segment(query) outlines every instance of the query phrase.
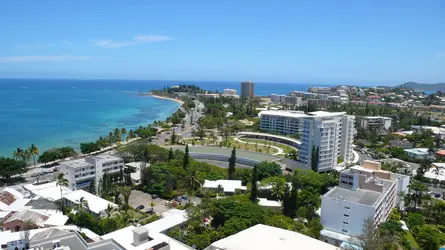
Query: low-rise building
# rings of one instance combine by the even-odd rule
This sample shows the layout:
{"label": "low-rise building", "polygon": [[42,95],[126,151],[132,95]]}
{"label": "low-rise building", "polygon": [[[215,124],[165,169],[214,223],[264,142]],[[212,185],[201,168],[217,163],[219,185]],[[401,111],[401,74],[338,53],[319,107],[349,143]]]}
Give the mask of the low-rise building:
{"label": "low-rise building", "polygon": [[364,161],[363,166],[354,166],[346,170],[340,172],[340,181],[339,186],[333,188],[322,197],[321,214],[321,222],[324,228],[321,232],[321,239],[335,246],[339,246],[351,237],[362,235],[364,222],[369,219],[376,225],[385,222],[393,208],[397,206],[402,210],[404,207],[403,199],[397,195],[401,192],[407,193],[410,177],[381,170],[380,162]]}
{"label": "low-rise building", "polygon": [[246,191],[247,187],[242,185],[242,184],[241,180],[214,180],[216,181],[209,180],[205,180],[205,181],[202,187],[203,188],[216,191],[217,192],[223,192],[228,195],[236,193],[237,191],[242,192]]}
{"label": "low-rise building", "polygon": [[68,194],[63,197],[63,203],[68,206],[72,207],[77,210],[82,199],[87,202],[88,206],[81,208],[96,216],[104,215],[107,208],[109,206],[116,208],[119,206],[102,198],[92,194],[83,190],[77,190]]}
{"label": "low-rise building", "polygon": [[308,99],[307,101],[307,105],[311,107],[316,107],[317,110],[326,110],[330,105],[331,107],[331,100],[325,99]]}
{"label": "low-rise building", "polygon": [[64,196],[72,192],[72,190],[71,190],[66,187],[62,186],[63,187],[57,186],[57,181],[51,181],[53,182],[27,184],[22,187],[27,191],[30,192],[31,196],[36,197],[42,197],[51,201],[58,201]]}
{"label": "low-rise building", "polygon": [[308,249],[313,250],[340,250],[338,248],[297,232],[260,224],[258,224],[228,237],[217,241],[208,246],[205,250],[222,250],[226,249],[235,250],[245,250],[247,249],[264,250],[276,249],[283,250]]}
{"label": "low-rise building", "polygon": [[3,230],[5,231],[9,230],[14,231],[19,231],[28,230],[32,227],[42,228],[47,227],[60,226],[64,225],[68,220],[68,216],[63,215],[60,211],[44,211],[33,210],[29,209],[16,212],[11,212],[8,216],[4,218],[3,225]]}
{"label": "low-rise building", "polygon": [[376,116],[365,116],[361,118],[361,127],[366,130],[371,131],[375,131],[377,134],[384,135],[388,134],[390,131],[392,119],[388,117]]}
{"label": "low-rise building", "polygon": [[405,149],[403,150],[407,153],[408,157],[416,159],[432,159],[434,158],[434,154],[431,154],[428,149],[429,148],[413,148],[409,149]]}
{"label": "low-rise building", "polygon": [[119,174],[121,169],[124,167],[124,162],[122,158],[110,155],[105,154],[103,155],[98,155],[69,161],[61,162],[60,165],[59,172],[64,174],[64,177],[68,180],[69,184],[68,188],[72,190],[83,189],[95,184],[96,192],[98,191],[99,183],[101,183],[104,174],[112,175],[115,174]]}
{"label": "low-rise building", "polygon": [[433,181],[436,180],[439,182],[444,181],[445,181],[445,163],[437,162],[433,163],[432,162],[431,168],[430,168],[424,173],[424,177],[429,179]]}
{"label": "low-rise building", "polygon": [[227,88],[225,90],[224,88],[223,94],[225,95],[229,95],[227,96],[232,95],[236,95],[238,94],[237,91],[238,90]]}
{"label": "low-rise building", "polygon": [[371,103],[380,102],[382,99],[382,97],[377,95],[369,95],[371,96],[367,96],[366,100],[368,101],[366,102],[373,102]]}

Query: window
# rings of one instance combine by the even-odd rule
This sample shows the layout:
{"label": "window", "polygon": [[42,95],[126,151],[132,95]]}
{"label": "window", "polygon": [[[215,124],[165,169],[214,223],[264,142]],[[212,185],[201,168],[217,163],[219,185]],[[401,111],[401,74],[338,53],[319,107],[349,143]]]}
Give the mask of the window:
{"label": "window", "polygon": [[344,225],[348,225],[348,222],[343,222]]}
{"label": "window", "polygon": [[348,233],[348,230],[342,229],[342,232]]}
{"label": "window", "polygon": [[344,214],[345,217],[349,217],[349,215],[348,214]]}
{"label": "window", "polygon": [[350,207],[346,206],[345,205],[345,209],[350,209]]}

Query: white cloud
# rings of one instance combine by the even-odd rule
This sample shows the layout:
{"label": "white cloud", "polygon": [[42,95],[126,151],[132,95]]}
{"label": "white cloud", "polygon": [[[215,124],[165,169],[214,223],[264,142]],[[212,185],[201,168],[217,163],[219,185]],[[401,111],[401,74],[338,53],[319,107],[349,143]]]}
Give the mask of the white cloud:
{"label": "white cloud", "polygon": [[94,60],[97,58],[90,56],[82,56],[62,55],[54,55],[52,56],[12,56],[0,57],[0,62],[23,62],[44,61],[55,62],[68,61],[73,61],[90,60]]}
{"label": "white cloud", "polygon": [[435,56],[440,58],[442,57],[445,57],[445,53],[440,53]]}
{"label": "white cloud", "polygon": [[97,40],[93,42],[93,45],[98,46],[104,48],[118,48],[130,46],[139,44],[143,44],[152,42],[156,42],[172,40],[172,38],[168,36],[150,35],[136,35],[138,36],[134,36],[131,40],[125,41],[118,41],[108,40]]}

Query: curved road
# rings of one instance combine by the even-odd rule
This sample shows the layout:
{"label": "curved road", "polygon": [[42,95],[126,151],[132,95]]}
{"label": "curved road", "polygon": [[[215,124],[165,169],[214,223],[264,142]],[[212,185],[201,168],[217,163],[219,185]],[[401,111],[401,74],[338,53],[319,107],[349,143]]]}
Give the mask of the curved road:
{"label": "curved road", "polygon": [[279,155],[284,153],[284,151],[280,148],[276,146],[270,145],[265,145],[265,144],[249,142],[243,141],[240,139],[236,137],[233,139],[241,143],[248,144],[254,144],[252,145],[256,144],[262,146],[269,146],[277,150],[278,150],[278,152],[271,155]]}

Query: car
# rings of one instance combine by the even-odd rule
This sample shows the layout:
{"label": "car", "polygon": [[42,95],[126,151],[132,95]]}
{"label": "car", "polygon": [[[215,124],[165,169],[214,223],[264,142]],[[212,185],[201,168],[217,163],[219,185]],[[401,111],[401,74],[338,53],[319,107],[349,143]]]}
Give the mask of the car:
{"label": "car", "polygon": [[178,202],[182,202],[182,197],[179,196],[174,199],[174,200]]}
{"label": "car", "polygon": [[148,208],[145,213],[148,214],[154,214],[154,209],[152,208]]}
{"label": "car", "polygon": [[436,198],[440,198],[441,194],[439,193],[434,193],[434,197]]}
{"label": "car", "polygon": [[155,194],[152,194],[151,197],[152,199],[156,199],[159,198],[159,195]]}
{"label": "car", "polygon": [[136,207],[136,210],[140,210],[144,209],[144,205],[140,205]]}

